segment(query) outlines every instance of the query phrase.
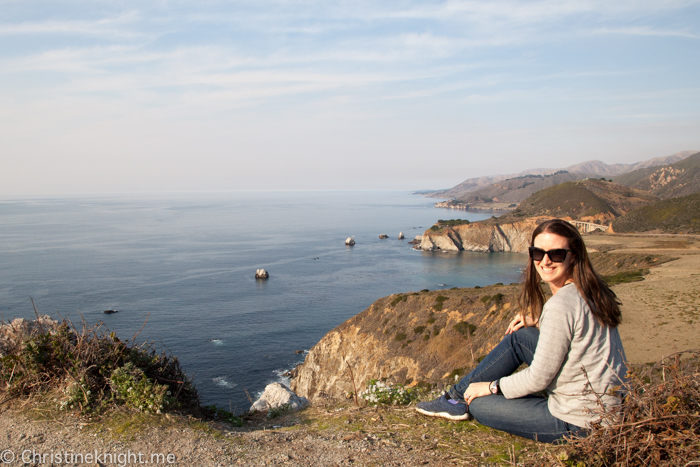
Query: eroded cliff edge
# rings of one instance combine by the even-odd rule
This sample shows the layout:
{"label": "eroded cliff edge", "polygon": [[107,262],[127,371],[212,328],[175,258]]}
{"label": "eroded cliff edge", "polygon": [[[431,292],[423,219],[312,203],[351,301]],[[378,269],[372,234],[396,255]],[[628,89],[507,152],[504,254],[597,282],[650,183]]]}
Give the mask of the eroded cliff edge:
{"label": "eroded cliff edge", "polygon": [[440,384],[454,381],[453,372],[464,375],[464,369],[473,367],[501,338],[514,312],[514,302],[518,289],[516,285],[495,285],[488,287],[399,294],[379,299],[367,309],[329,332],[311,349],[304,362],[294,372],[291,387],[298,394],[313,400],[319,397],[343,398],[354,391],[350,373],[351,368],[358,392],[362,390],[370,379],[385,379],[390,382],[406,384],[412,386],[419,384]]}
{"label": "eroded cliff edge", "polygon": [[532,233],[537,225],[538,218],[528,218],[517,222],[503,223],[484,221],[463,225],[443,227],[437,230],[429,229],[423,234],[419,249],[429,251],[439,250],[452,251],[503,252],[523,252],[527,250]]}
{"label": "eroded cliff edge", "polygon": [[[304,362],[293,371],[292,390],[312,401],[320,397],[343,398],[354,391],[350,369],[357,391],[365,390],[368,380],[375,379],[412,386],[424,384],[441,388],[453,383],[455,374],[464,375],[480,361],[502,338],[509,322],[517,311],[517,296],[521,286],[498,284],[481,288],[465,288],[397,294],[379,299],[368,308],[330,331],[309,352]],[[674,257],[650,254],[643,251],[632,253],[588,252],[596,271],[611,284],[640,280],[651,268],[673,260]],[[549,295],[548,286],[542,290]]]}

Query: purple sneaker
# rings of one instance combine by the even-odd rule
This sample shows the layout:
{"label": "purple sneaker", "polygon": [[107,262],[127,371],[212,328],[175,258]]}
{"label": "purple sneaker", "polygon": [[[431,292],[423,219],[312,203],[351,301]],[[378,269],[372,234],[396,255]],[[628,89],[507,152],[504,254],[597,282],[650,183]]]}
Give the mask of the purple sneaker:
{"label": "purple sneaker", "polygon": [[465,402],[452,399],[451,400],[447,394],[445,394],[432,402],[421,402],[416,405],[416,410],[420,413],[425,415],[446,418],[452,420],[468,420],[472,418],[468,411],[468,408]]}

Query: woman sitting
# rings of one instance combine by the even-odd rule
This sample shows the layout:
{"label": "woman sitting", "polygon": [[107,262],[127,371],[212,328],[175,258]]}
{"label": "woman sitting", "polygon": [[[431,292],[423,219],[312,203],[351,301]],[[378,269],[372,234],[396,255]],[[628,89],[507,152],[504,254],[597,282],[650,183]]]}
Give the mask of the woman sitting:
{"label": "woman sitting", "polygon": [[[617,328],[621,321],[620,302],[605,282],[600,279],[591,266],[583,240],[577,229],[567,222],[557,219],[541,223],[533,232],[529,254],[530,258],[519,300],[521,313],[512,320],[502,341],[481,361],[477,367],[436,401],[419,403],[415,409],[422,414],[457,420],[475,419],[481,424],[519,436],[552,443],[567,437],[585,435],[591,423],[599,418],[600,405],[610,408],[621,402],[615,394],[621,385],[627,370],[624,351]],[[548,284],[553,296],[546,302],[540,284],[541,280]],[[521,372],[513,373],[523,362],[529,366]],[[534,395],[545,389],[549,398]]]}

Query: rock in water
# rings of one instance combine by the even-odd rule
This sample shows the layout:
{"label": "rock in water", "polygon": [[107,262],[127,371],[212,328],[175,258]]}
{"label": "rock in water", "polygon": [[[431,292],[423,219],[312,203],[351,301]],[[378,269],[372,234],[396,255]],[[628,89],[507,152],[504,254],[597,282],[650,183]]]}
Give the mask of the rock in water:
{"label": "rock in water", "polygon": [[398,236],[398,239],[403,240],[401,239],[405,239],[404,233],[402,232],[400,232]]}
{"label": "rock in water", "polygon": [[264,269],[258,269],[257,271],[256,269],[255,278],[258,279],[265,279],[269,278],[269,273]]}
{"label": "rock in water", "polygon": [[379,236],[380,239],[385,239],[389,238],[389,236],[385,234],[382,234],[380,235]]}
{"label": "rock in water", "polygon": [[253,403],[249,412],[263,411],[267,411],[285,406],[290,410],[300,410],[306,407],[310,404],[307,398],[297,396],[293,391],[283,384],[279,383],[272,383],[267,385],[263,393],[259,399]]}
{"label": "rock in water", "polygon": [[345,242],[346,245],[351,246],[355,245],[355,241],[352,237],[348,237]]}

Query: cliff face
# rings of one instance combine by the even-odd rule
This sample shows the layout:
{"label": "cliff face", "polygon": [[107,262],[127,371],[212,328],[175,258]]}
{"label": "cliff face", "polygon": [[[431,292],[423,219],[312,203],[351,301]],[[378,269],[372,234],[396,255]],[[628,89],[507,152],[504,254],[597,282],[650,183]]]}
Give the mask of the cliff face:
{"label": "cliff face", "polygon": [[342,398],[354,391],[350,370],[358,391],[363,390],[370,379],[385,379],[391,382],[412,385],[427,383],[449,384],[454,382],[453,370],[462,376],[501,339],[509,321],[514,315],[514,301],[519,287],[514,286],[493,286],[477,289],[460,289],[393,295],[378,300],[367,309],[329,332],[311,349],[304,362],[294,372],[291,387],[298,394],[313,400],[319,397]]}
{"label": "cliff face", "polygon": [[530,218],[517,222],[500,224],[479,222],[471,224],[444,228],[434,232],[430,230],[426,231],[422,238],[420,249],[430,251],[434,250],[492,252],[522,252],[527,251],[532,233],[536,226],[536,219]]}

